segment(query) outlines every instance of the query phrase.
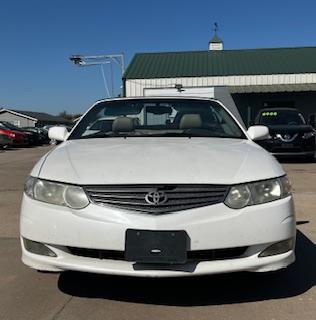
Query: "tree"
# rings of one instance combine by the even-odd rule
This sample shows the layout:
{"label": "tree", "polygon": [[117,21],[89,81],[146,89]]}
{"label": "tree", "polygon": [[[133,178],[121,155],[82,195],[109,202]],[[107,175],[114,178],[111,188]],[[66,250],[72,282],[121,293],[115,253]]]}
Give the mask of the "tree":
{"label": "tree", "polygon": [[67,120],[72,121],[77,118],[81,116],[83,114],[73,114],[67,113],[65,110],[61,112],[60,111],[59,116]]}

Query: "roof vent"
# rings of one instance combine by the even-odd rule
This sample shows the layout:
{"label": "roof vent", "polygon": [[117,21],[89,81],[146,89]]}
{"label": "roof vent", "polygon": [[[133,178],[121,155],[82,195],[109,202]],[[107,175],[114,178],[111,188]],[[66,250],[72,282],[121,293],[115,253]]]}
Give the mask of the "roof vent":
{"label": "roof vent", "polygon": [[215,21],[214,26],[214,35],[212,39],[209,43],[209,50],[223,50],[223,43],[221,39],[219,38],[217,33],[218,31],[218,25]]}

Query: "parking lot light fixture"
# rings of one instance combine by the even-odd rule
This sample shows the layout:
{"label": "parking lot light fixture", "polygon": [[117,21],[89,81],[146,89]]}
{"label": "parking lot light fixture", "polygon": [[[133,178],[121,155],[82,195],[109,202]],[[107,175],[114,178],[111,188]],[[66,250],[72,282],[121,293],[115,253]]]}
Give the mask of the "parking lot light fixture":
{"label": "parking lot light fixture", "polygon": [[84,63],[80,55],[73,55],[69,57],[69,60],[73,62],[76,65],[82,66]]}
{"label": "parking lot light fixture", "polygon": [[110,64],[111,80],[111,95],[114,96],[113,70],[112,65],[113,63],[117,65],[120,69],[121,77],[122,78],[125,71],[125,61],[124,54],[123,53],[119,54],[96,55],[85,56],[83,55],[73,55],[69,57],[69,60],[79,67],[94,66],[98,65],[100,66],[106,92],[109,97],[110,95],[106,79],[103,66],[106,64]]}

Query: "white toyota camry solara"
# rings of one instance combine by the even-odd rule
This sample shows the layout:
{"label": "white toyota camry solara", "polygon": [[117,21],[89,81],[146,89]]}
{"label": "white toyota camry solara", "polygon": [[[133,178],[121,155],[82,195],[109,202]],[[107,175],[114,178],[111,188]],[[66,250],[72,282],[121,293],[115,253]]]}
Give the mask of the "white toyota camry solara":
{"label": "white toyota camry solara", "polygon": [[246,131],[236,117],[220,101],[204,98],[150,97],[144,98],[123,98],[98,101],[85,114],[70,133],[63,127],[52,127],[49,132],[50,137],[63,142],[49,152],[36,164],[26,182],[21,209],[20,229],[23,262],[32,268],[43,271],[60,271],[71,270],[118,275],[159,277],[188,276],[242,271],[263,272],[285,268],[296,259],[294,254],[296,230],[294,207],[289,180],[279,163],[267,152],[254,142],[269,137],[268,128],[261,126],[252,126]]}

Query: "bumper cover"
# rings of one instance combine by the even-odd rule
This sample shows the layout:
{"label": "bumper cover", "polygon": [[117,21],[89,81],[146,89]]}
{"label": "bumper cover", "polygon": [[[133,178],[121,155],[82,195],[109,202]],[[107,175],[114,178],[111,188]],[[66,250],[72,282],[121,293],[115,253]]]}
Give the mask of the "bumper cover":
{"label": "bumper cover", "polygon": [[305,140],[303,139],[297,139],[292,142],[284,142],[280,140],[275,140],[272,139],[268,140],[260,141],[257,143],[269,152],[277,156],[297,156],[306,157],[311,156],[315,154],[315,139],[309,139]]}
{"label": "bumper cover", "polygon": [[57,258],[36,255],[26,251],[22,243],[22,259],[23,263],[35,269],[45,271],[60,272],[68,270],[84,272],[105,274],[125,276],[152,277],[176,277],[193,276],[237,272],[243,271],[254,272],[266,272],[278,270],[286,267],[295,261],[295,255],[294,250],[278,255],[262,258],[258,258],[257,254],[247,257],[227,260],[194,262],[188,263],[184,265],[162,266],[141,265],[126,261],[104,260],[80,257],[68,254],[64,251],[52,246],[48,247],[58,254]]}
{"label": "bumper cover", "polygon": [[[28,239],[44,243],[57,254],[57,258],[38,255],[26,251],[22,243],[22,259],[24,263],[36,269],[54,271],[72,270],[110,274],[136,276],[181,276],[242,271],[271,271],[286,267],[295,259],[293,250],[280,255],[258,258],[259,253],[273,243],[295,237],[296,232],[293,202],[291,197],[261,205],[247,207],[241,210],[233,210],[221,204],[157,216],[120,211],[115,209],[91,204],[83,210],[72,210],[68,208],[56,206],[33,200],[24,195],[21,212],[21,236]],[[66,247],[71,246],[85,248],[123,251],[125,246],[125,233],[127,228],[154,230],[185,230],[191,239],[189,250],[203,250],[229,248],[245,246],[249,247],[245,254],[238,258],[213,261],[190,262],[183,265],[163,266],[155,266],[141,265],[126,261],[100,259],[76,256],[67,251]]]}

